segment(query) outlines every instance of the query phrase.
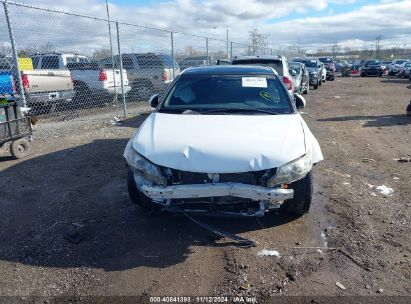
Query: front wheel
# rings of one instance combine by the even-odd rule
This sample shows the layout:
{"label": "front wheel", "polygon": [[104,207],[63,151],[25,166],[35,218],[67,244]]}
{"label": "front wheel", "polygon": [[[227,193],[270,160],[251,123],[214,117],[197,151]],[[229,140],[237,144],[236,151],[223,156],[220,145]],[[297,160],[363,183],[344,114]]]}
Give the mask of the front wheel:
{"label": "front wheel", "polygon": [[313,188],[313,176],[311,170],[305,177],[301,179],[290,184],[290,188],[294,190],[294,194],[293,198],[284,202],[281,207],[280,211],[288,215],[301,216],[306,213],[308,213],[312,202]]}

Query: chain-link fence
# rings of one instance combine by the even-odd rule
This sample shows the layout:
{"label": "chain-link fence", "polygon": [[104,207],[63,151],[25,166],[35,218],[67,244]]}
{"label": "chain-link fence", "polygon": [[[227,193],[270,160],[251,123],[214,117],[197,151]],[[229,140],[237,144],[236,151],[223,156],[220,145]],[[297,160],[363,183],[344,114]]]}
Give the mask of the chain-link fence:
{"label": "chain-link fence", "polygon": [[106,112],[112,112],[120,116],[126,116],[128,108],[132,107],[139,102],[147,101],[152,94],[165,92],[169,84],[186,68],[199,66],[214,65],[221,59],[228,60],[234,56],[251,55],[267,55],[280,54],[291,56],[297,52],[276,50],[266,46],[250,45],[190,34],[158,29],[96,17],[44,8],[8,1],[0,0],[3,7],[0,12],[0,73],[10,73],[14,86],[13,92],[6,92],[0,88],[0,94],[11,94],[17,97],[21,104],[31,108],[31,113],[45,117],[69,117]]}

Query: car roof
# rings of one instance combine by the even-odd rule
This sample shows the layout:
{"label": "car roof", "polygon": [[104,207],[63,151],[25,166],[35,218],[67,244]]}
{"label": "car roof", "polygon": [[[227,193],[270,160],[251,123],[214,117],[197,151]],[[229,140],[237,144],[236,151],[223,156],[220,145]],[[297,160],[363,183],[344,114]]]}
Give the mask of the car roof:
{"label": "car roof", "polygon": [[245,74],[256,75],[264,75],[271,74],[276,75],[272,68],[268,67],[261,66],[233,65],[235,66],[227,65],[223,66],[212,66],[192,67],[187,69],[182,72],[182,75],[237,75],[237,74],[241,75]]}
{"label": "car roof", "polygon": [[233,61],[250,60],[281,60],[282,58],[282,56],[280,55],[256,55],[252,56],[241,56],[233,58],[232,62]]}

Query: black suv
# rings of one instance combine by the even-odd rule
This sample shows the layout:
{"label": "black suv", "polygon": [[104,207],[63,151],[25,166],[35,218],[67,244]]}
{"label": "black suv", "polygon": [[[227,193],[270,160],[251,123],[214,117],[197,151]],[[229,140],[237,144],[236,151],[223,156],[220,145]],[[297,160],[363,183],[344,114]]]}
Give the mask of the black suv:
{"label": "black suv", "polygon": [[381,63],[380,61],[376,59],[371,59],[373,60],[366,60],[361,69],[361,77],[370,76],[375,76],[382,77],[383,71],[382,66],[381,68]]}

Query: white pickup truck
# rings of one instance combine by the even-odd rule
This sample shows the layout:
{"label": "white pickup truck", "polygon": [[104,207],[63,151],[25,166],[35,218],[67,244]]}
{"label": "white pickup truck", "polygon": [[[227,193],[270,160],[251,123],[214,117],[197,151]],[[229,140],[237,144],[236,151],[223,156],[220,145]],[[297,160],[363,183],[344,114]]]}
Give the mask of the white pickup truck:
{"label": "white pickup truck", "polygon": [[[90,63],[87,57],[71,53],[49,53],[45,54],[38,54],[31,56],[35,69],[51,69],[70,70],[71,75],[76,93],[75,98],[76,102],[87,104],[101,104],[111,100],[117,94],[122,94],[120,71],[119,69],[105,69],[101,68],[95,63]],[[126,70],[123,71],[124,94],[128,93],[131,88],[129,85]]]}
{"label": "white pickup truck", "polygon": [[[71,102],[75,94],[71,77],[70,71],[66,70],[56,70],[52,69],[36,70],[22,68],[21,72],[22,84],[27,104],[32,109],[32,113],[38,114],[46,112],[57,106],[63,105]],[[15,91],[19,92],[18,88],[17,71],[11,58],[7,57],[0,58],[0,70],[4,73],[8,72],[12,77],[12,81],[16,86]]]}

